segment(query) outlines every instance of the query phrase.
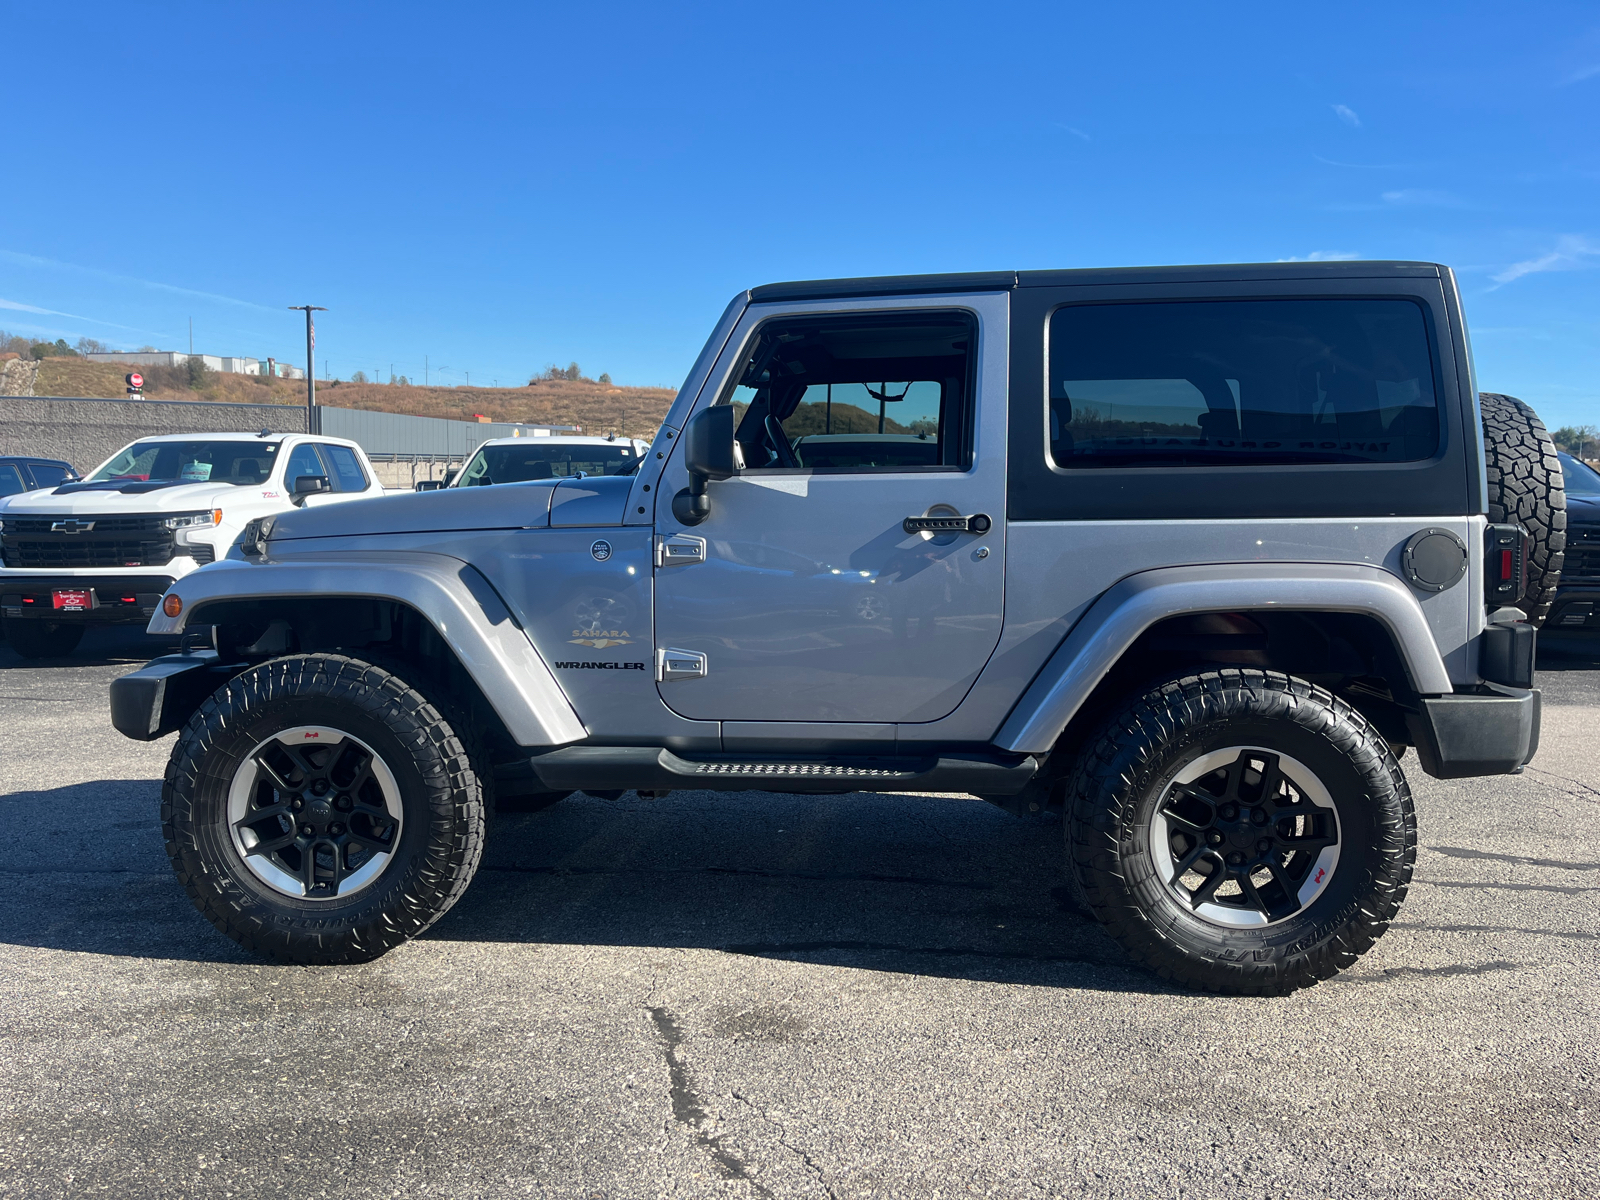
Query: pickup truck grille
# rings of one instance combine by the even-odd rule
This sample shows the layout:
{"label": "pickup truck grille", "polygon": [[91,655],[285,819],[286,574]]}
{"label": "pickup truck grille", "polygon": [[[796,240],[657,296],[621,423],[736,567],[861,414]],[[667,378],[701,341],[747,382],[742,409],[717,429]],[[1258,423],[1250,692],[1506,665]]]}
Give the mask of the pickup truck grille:
{"label": "pickup truck grille", "polygon": [[[161,515],[101,516],[91,514],[78,516],[4,517],[4,532],[0,539],[0,550],[6,567],[15,569],[102,568],[166,565],[174,555],[174,534],[161,526],[164,519]],[[92,521],[93,528],[83,532],[67,532],[52,527],[59,524],[78,528]]]}
{"label": "pickup truck grille", "polygon": [[1569,525],[1564,565],[1560,582],[1600,582],[1600,524]]}

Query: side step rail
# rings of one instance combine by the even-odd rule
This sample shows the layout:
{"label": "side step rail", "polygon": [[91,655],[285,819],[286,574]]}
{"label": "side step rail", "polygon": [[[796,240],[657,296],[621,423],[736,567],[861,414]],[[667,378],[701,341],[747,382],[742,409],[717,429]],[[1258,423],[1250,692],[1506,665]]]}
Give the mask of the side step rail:
{"label": "side step rail", "polygon": [[767,757],[720,755],[685,757],[660,747],[568,746],[530,758],[532,768],[548,790],[584,790],[589,791],[699,789],[722,791],[757,790],[808,793],[834,793],[854,791],[935,791],[1011,795],[1021,792],[1038,770],[1038,760],[1030,755],[1004,753],[958,753],[921,757],[784,755]]}

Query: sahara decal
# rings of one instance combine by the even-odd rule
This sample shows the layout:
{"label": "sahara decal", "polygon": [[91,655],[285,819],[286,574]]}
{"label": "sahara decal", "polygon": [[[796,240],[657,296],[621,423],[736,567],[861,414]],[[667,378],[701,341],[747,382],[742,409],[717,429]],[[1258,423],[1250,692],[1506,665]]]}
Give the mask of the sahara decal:
{"label": "sahara decal", "polygon": [[633,643],[631,635],[627,630],[573,629],[570,644],[584,645],[595,649],[604,649]]}
{"label": "sahara decal", "polygon": [[557,669],[568,670],[576,669],[585,670],[634,670],[643,671],[647,668],[645,662],[585,661],[557,661],[553,664]]}

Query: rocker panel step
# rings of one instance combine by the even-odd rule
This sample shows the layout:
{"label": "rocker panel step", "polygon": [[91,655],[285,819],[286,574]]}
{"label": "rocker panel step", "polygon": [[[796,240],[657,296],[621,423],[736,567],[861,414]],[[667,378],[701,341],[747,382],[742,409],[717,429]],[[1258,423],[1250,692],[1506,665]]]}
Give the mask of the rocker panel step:
{"label": "rocker panel step", "polygon": [[726,791],[755,790],[802,792],[838,792],[843,790],[968,792],[998,795],[1015,795],[1033,778],[1039,763],[1031,756],[1004,753],[963,753],[919,758],[785,755],[780,757],[712,755],[687,758],[661,747],[569,746],[530,758],[532,768],[548,790],[609,790],[695,788]]}

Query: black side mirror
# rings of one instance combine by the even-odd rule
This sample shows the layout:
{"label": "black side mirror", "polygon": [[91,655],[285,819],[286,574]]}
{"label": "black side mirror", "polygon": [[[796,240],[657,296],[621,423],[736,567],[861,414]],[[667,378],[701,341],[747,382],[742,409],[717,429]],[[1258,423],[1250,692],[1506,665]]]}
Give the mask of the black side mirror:
{"label": "black side mirror", "polygon": [[421,492],[439,490],[445,486],[443,481],[439,480],[423,480],[415,482],[414,491]]}
{"label": "black side mirror", "polygon": [[303,506],[305,499],[312,495],[332,492],[331,482],[326,475],[305,475],[296,477],[290,499],[297,506]]}
{"label": "black side mirror", "polygon": [[719,405],[702,410],[688,422],[683,433],[685,464],[690,474],[690,486],[679,491],[673,498],[672,509],[674,516],[684,525],[698,525],[710,515],[710,505],[706,490],[708,482],[724,480],[736,474],[735,445],[735,409],[730,405]]}

